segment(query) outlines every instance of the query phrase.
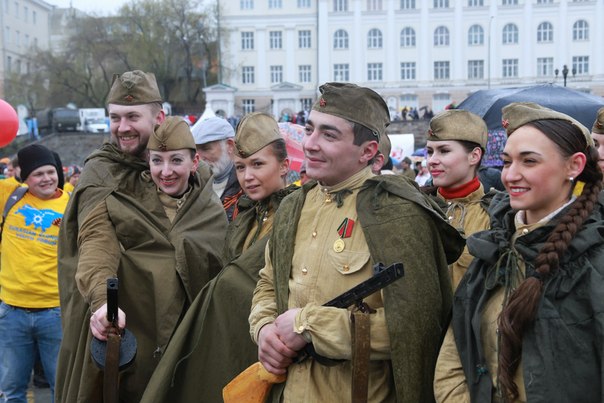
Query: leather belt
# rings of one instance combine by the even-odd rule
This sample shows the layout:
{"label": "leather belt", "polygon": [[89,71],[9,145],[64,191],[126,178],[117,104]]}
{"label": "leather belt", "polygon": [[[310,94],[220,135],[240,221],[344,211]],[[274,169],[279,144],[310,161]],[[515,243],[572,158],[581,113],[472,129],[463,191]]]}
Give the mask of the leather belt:
{"label": "leather belt", "polygon": [[23,310],[29,313],[33,313],[40,312],[46,310],[52,309],[55,307],[39,308],[35,308],[21,307],[8,304],[5,304],[11,308]]}

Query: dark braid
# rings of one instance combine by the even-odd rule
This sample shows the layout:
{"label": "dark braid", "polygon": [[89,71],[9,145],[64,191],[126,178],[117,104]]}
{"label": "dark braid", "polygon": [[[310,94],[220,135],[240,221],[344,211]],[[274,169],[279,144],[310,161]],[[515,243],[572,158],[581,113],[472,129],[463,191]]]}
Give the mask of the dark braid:
{"label": "dark braid", "polygon": [[498,323],[500,334],[498,381],[507,402],[518,397],[519,391],[513,379],[520,363],[523,333],[534,321],[543,289],[544,281],[559,267],[559,263],[574,237],[595,207],[599,194],[602,189],[602,173],[597,163],[598,155],[595,147],[588,147],[582,132],[576,127],[565,121],[559,120],[545,120],[531,123],[557,145],[563,156],[567,158],[576,152],[584,152],[587,158],[586,165],[583,171],[576,179],[585,182],[582,194],[575,200],[549,236],[535,260],[535,273],[524,280],[510,296],[500,315]]}

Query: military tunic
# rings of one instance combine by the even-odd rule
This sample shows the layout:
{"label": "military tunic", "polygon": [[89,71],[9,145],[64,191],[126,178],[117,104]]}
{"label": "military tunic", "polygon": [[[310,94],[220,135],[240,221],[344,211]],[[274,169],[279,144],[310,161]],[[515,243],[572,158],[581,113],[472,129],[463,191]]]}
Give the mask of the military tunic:
{"label": "military tunic", "polygon": [[[407,275],[402,279],[365,300],[378,312],[371,315],[371,355],[369,381],[369,401],[426,402],[434,400],[430,385],[451,299],[450,282],[445,263],[457,259],[463,246],[459,233],[443,220],[442,212],[407,180],[399,176],[373,176],[367,168],[342,183],[334,187],[323,187],[311,182],[285,200],[277,214],[266,259],[267,263],[256,288],[250,318],[251,334],[255,341],[261,328],[287,309],[298,307],[302,308],[295,321],[295,330],[312,340],[318,353],[329,358],[346,360],[333,367],[323,367],[312,359],[290,366],[283,393],[283,385],[273,387],[272,401],[279,401],[282,393],[283,401],[349,401],[351,397],[351,348],[349,312],[345,309],[327,308],[320,305],[369,277],[372,265],[379,261],[387,265],[399,261],[404,261]],[[338,230],[347,219],[356,221],[349,236],[343,236]],[[337,209],[337,195],[344,187],[352,192],[343,198],[343,206]],[[344,249],[337,245],[340,240],[344,242]]]}

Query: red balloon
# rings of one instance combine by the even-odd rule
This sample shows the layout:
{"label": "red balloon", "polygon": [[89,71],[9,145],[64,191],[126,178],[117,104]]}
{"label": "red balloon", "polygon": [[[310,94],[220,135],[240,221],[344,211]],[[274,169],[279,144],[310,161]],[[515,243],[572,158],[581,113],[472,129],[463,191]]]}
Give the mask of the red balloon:
{"label": "red balloon", "polygon": [[14,108],[8,103],[0,98],[0,147],[4,147],[13,141],[17,134],[19,126],[18,116]]}

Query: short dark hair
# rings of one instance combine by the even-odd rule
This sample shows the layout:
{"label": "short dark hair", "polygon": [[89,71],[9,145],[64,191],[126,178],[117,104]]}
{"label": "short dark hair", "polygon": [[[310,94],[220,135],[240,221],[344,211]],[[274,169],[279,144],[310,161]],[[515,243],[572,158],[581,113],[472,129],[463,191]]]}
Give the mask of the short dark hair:
{"label": "short dark hair", "polygon": [[283,162],[288,156],[287,152],[286,143],[284,139],[279,139],[275,141],[271,143],[270,142],[271,149],[273,153],[279,162]]}

